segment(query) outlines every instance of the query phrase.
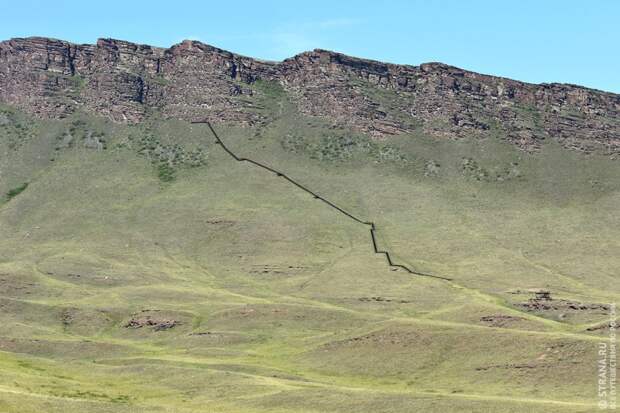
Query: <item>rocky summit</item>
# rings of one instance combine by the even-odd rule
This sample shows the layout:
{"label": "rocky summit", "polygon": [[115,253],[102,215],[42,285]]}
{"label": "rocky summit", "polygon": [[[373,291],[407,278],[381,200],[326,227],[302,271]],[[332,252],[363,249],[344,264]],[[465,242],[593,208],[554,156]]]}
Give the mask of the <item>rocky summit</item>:
{"label": "rocky summit", "polygon": [[186,40],[169,48],[159,48],[111,39],[100,39],[94,46],[32,36],[0,42],[0,102],[18,107],[42,118],[61,118],[79,110],[108,117],[117,122],[137,123],[152,113],[158,113],[167,118],[196,119],[251,125],[267,121],[259,112],[250,109],[257,104],[257,92],[249,86],[258,81],[277,82],[301,113],[324,118],[335,125],[366,133],[378,139],[419,130],[440,138],[456,139],[466,136],[484,137],[498,135],[525,150],[536,151],[546,139],[556,141],[565,147],[586,152],[596,151],[614,156],[620,152],[620,95],[567,84],[532,84],[476,73],[439,63],[428,63],[417,66],[391,64],[356,58],[325,50],[305,52],[280,62],[269,62],[246,57],[195,41]]}

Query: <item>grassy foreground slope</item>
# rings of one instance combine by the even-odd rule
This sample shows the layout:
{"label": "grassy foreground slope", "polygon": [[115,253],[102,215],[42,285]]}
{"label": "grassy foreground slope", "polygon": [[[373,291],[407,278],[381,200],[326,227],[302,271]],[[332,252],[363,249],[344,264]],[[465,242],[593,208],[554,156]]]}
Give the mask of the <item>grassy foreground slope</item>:
{"label": "grassy foreground slope", "polygon": [[[264,106],[280,108],[268,125],[243,129],[217,124],[221,136],[237,153],[275,166],[344,208],[378,223],[380,243],[402,261],[420,270],[448,276],[452,281],[423,278],[387,268],[382,256],[373,254],[367,229],[330,209],[276,176],[229,159],[203,125],[153,119],[139,126],[124,126],[79,114],[61,121],[36,121],[3,107],[0,134],[0,340],[0,412],[403,412],[407,411],[595,412],[597,345],[605,329],[591,329],[608,321],[609,303],[618,301],[620,165],[606,156],[574,153],[546,144],[540,153],[527,154],[497,140],[438,141],[412,134],[381,143],[298,115],[285,104]],[[550,291],[552,300],[536,301],[535,291]],[[277,99],[277,90],[265,96]]]}

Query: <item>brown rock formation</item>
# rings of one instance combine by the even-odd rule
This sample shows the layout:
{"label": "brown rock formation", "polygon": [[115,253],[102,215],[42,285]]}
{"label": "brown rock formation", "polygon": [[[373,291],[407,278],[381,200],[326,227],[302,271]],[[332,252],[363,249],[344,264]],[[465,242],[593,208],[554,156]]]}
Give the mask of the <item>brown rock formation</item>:
{"label": "brown rock formation", "polygon": [[361,59],[323,50],[303,53],[279,63],[266,62],[241,56],[195,41],[186,41],[167,49],[102,38],[94,45],[78,45],[63,41],[35,37],[0,42],[0,102],[13,105],[41,117],[58,118],[80,109],[109,117],[116,121],[139,122],[150,112],[157,111],[165,116],[190,120],[195,118],[251,124],[261,120],[257,111],[251,109],[254,93],[250,85],[258,79],[279,82],[302,113],[326,118],[336,124],[381,137],[420,129],[437,137],[458,138],[468,135],[487,136],[496,133],[525,149],[537,149],[544,139],[555,139],[566,147],[587,151],[597,149],[614,154],[620,152],[620,95],[564,84],[531,84],[475,73],[438,63],[429,63],[418,66],[396,65]]}

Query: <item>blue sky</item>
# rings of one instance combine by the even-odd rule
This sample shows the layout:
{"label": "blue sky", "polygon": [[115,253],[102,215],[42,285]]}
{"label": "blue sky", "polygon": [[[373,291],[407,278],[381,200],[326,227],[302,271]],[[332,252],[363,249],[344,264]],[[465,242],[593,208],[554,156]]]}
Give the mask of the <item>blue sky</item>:
{"label": "blue sky", "polygon": [[108,0],[104,2],[68,1],[0,0],[0,39],[37,35],[53,37],[80,43],[93,43],[98,37],[110,37],[160,46],[169,46],[186,38],[196,39],[234,52],[270,60],[281,60],[308,49],[322,48],[378,60],[416,65],[424,62],[437,61],[484,73],[499,75],[531,82],[567,82],[620,93],[620,1],[612,0],[481,0],[337,1],[314,0],[310,2],[274,1],[153,1]]}

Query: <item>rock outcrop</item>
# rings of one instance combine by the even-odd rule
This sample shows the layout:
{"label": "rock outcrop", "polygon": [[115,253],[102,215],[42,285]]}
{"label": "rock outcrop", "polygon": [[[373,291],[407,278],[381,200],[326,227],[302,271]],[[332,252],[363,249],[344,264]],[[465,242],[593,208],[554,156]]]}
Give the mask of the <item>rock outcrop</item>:
{"label": "rock outcrop", "polygon": [[118,122],[139,122],[150,113],[157,112],[166,117],[254,124],[261,121],[261,114],[252,108],[256,97],[251,85],[259,79],[279,83],[302,113],[322,117],[338,125],[367,133],[378,138],[420,130],[439,137],[488,136],[496,134],[527,150],[536,150],[545,139],[554,139],[566,147],[586,151],[598,150],[612,154],[620,153],[620,95],[564,84],[531,84],[467,71],[439,63],[430,63],[417,66],[397,65],[356,58],[324,50],[306,52],[281,62],[266,62],[238,55],[195,41],[185,41],[166,49],[103,38],[94,45],[80,45],[58,40],[34,37],[0,42],[0,102],[13,105],[43,118],[59,118],[79,109],[106,116]]}

